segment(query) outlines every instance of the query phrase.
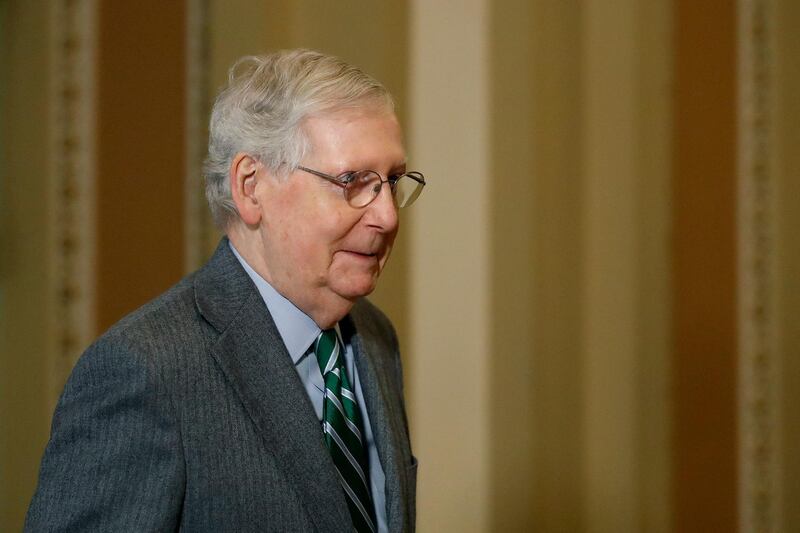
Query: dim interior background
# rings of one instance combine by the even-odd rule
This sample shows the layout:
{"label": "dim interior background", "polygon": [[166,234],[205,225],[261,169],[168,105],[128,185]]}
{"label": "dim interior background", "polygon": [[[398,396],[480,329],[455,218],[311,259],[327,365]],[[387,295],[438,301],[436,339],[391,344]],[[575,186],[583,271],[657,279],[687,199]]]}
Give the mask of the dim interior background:
{"label": "dim interior background", "polygon": [[424,170],[429,182],[421,201],[402,215],[401,237],[375,299],[392,317],[402,342],[413,445],[420,462],[418,493],[419,531],[704,531],[800,531],[800,474],[798,402],[800,398],[800,249],[792,232],[800,228],[800,67],[800,4],[792,0],[588,0],[226,1],[0,0],[0,171],[0,530],[19,530],[32,494],[54,404],[73,363],[94,336],[201,264],[218,241],[206,211],[200,180],[208,109],[230,63],[240,55],[291,47],[309,47],[342,56],[383,80],[396,97],[412,168]]}

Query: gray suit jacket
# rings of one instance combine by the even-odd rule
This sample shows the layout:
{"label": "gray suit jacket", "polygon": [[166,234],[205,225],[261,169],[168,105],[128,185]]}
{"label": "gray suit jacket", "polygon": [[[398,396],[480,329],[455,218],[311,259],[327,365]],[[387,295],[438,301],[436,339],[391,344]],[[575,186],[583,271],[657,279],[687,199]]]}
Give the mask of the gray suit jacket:
{"label": "gray suit jacket", "polygon": [[[38,487],[27,514],[26,531],[295,531],[344,532],[353,530],[338,475],[323,442],[319,421],[264,302],[224,239],[210,261],[203,268],[111,328],[80,358],[65,388],[54,415],[50,439],[41,466]],[[387,518],[390,531],[413,531],[415,521],[416,462],[411,453],[402,393],[401,366],[395,334],[385,315],[363,299],[339,325],[344,337],[351,342],[378,451],[386,477]]]}

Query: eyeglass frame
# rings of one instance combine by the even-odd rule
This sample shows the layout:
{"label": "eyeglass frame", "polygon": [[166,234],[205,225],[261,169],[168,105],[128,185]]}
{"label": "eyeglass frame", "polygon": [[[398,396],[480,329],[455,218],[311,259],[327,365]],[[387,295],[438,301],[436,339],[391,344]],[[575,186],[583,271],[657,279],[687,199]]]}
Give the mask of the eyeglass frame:
{"label": "eyeglass frame", "polygon": [[364,169],[356,171],[350,170],[343,172],[337,176],[333,176],[304,166],[298,165],[295,169],[303,171],[328,181],[341,187],[344,194],[352,180],[347,181],[346,176],[352,176],[360,172],[371,172],[378,176],[380,185],[379,189],[371,199],[366,204],[359,206],[353,206],[345,196],[345,201],[352,207],[359,209],[366,207],[372,203],[380,194],[383,184],[388,183],[392,192],[392,196],[394,199],[394,190],[397,182],[403,177],[408,177],[414,180],[424,188],[426,184],[424,176],[421,172],[415,171],[408,171],[396,176],[388,176],[385,180],[379,172],[368,169]]}

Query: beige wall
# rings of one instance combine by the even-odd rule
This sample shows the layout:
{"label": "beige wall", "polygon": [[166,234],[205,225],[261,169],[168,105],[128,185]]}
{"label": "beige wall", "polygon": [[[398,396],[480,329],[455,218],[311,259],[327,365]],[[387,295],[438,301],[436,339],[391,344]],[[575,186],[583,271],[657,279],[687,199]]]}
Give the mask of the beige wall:
{"label": "beige wall", "polygon": [[[54,118],[67,116],[78,132],[88,132],[85,113],[103,133],[87,147],[97,199],[88,195],[91,218],[78,257],[77,288],[88,275],[92,288],[68,316],[104,326],[206,256],[217,239],[203,210],[196,158],[203,150],[204,114],[231,61],[239,55],[302,45],[341,55],[382,79],[396,96],[412,166],[424,170],[430,184],[420,202],[403,215],[400,241],[375,299],[395,321],[403,347],[412,438],[420,463],[418,525],[420,531],[686,531],[724,523],[729,530],[748,509],[767,509],[773,532],[797,529],[800,517],[792,505],[799,492],[800,465],[792,453],[796,435],[798,312],[796,273],[800,264],[792,238],[797,219],[798,77],[794,34],[800,15],[790,0],[741,0],[769,8],[769,109],[768,136],[771,246],[768,252],[772,380],[765,385],[772,409],[769,506],[760,505],[737,470],[749,468],[746,447],[736,459],[739,442],[753,436],[735,425],[750,415],[737,395],[737,375],[753,375],[747,357],[736,360],[737,328],[750,320],[735,298],[746,277],[731,246],[747,239],[733,216],[748,200],[734,194],[747,123],[734,120],[743,103],[737,99],[737,48],[748,35],[735,22],[742,12],[732,2],[718,2],[710,12],[691,2],[664,0],[469,1],[415,0],[378,3],[362,0],[334,4],[302,0],[267,2],[185,0],[164,12],[153,3],[121,7],[110,1],[38,2],[1,1],[2,167],[0,266],[0,529],[19,530],[46,438],[53,398],[73,357],[59,342],[86,343],[86,334],[40,318],[64,309],[55,266],[65,260],[56,202],[63,152],[52,146]],[[50,41],[60,27],[41,14],[67,5],[90,6],[99,25],[91,61],[97,78],[88,77],[92,105],[61,115],[66,100],[53,93],[66,44]],[[131,254],[163,257],[164,268],[129,291],[111,278]],[[143,115],[141,129],[117,127],[137,117],[158,75],[174,111]],[[155,181],[176,179],[156,204],[126,188],[139,172]],[[138,217],[173,229],[161,252],[142,249],[153,230]],[[114,248],[115,204],[128,209],[126,247]],[[136,157],[124,147],[142,145],[164,168],[137,171]],[[696,221],[713,222],[727,239],[723,245],[706,235]],[[138,34],[143,53],[125,56],[124,44]],[[151,71],[139,63],[156,51],[164,57]],[[702,324],[719,318],[730,321],[716,334]],[[148,80],[116,75],[148,70]],[[741,522],[746,532],[765,521]]]}
{"label": "beige wall", "polygon": [[491,106],[490,95],[489,11],[486,1],[463,2],[455,13],[446,2],[413,1],[410,23],[411,61],[411,119],[409,132],[411,154],[430,179],[423,201],[414,206],[411,216],[411,331],[407,351],[414,372],[407,382],[413,441],[420,465],[417,496],[430,504],[418,507],[419,529],[475,531],[485,530],[489,525],[491,427],[490,366],[490,261],[489,257],[491,136],[488,130]]}

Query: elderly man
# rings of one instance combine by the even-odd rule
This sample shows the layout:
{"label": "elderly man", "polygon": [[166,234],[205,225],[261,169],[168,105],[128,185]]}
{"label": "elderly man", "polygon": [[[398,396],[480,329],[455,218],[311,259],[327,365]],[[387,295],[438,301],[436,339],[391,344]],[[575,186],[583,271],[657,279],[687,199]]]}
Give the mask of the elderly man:
{"label": "elderly man", "polygon": [[231,70],[228,85],[217,98],[212,114],[206,175],[208,200],[215,220],[227,234],[206,266],[110,329],[79,360],[58,404],[40,473],[39,485],[27,515],[26,530],[93,531],[409,531],[414,529],[416,462],[411,453],[402,392],[401,366],[395,332],[384,315],[363,298],[373,290],[390,253],[398,228],[397,209],[413,203],[425,184],[421,174],[407,171],[401,132],[387,89],[363,72],[333,57],[302,50],[241,59]]}

